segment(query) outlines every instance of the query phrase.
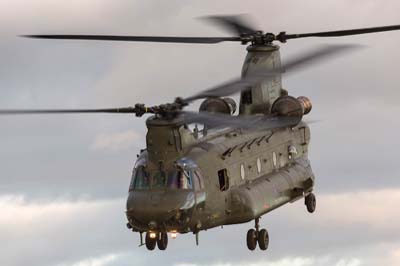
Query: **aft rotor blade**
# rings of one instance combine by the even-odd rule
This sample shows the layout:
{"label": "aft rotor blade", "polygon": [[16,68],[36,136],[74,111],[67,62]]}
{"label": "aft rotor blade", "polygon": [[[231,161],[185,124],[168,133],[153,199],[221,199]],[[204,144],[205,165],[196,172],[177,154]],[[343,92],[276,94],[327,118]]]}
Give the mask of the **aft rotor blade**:
{"label": "aft rotor blade", "polygon": [[47,34],[45,35],[25,35],[22,37],[45,39],[73,40],[89,40],[112,41],[119,41],[142,42],[153,42],[176,43],[186,43],[209,44],[213,44],[222,42],[227,41],[240,41],[240,37],[187,37],[149,36],[125,36],[103,35],[69,35]]}
{"label": "aft rotor blade", "polygon": [[310,65],[334,55],[344,52],[359,46],[349,45],[336,45],[334,46],[329,46],[318,49],[309,53],[304,54],[296,58],[281,66],[281,68],[273,70],[262,70],[250,74],[242,78],[236,79],[231,81],[204,91],[203,91],[182,101],[189,102],[199,99],[210,97],[225,97],[243,91],[260,84],[264,81],[270,79],[279,74],[285,72],[289,73]]}
{"label": "aft rotor blade", "polygon": [[345,30],[334,31],[320,32],[312,33],[294,34],[290,34],[282,33],[277,36],[277,39],[284,42],[285,41],[289,39],[293,39],[311,37],[339,37],[353,35],[357,35],[364,34],[381,32],[390,31],[400,30],[400,25],[393,25],[389,26],[384,26],[378,27],[364,28]]}
{"label": "aft rotor blade", "polygon": [[254,26],[251,25],[248,20],[247,16],[241,15],[221,16],[218,15],[214,16],[208,16],[202,17],[200,18],[205,19],[212,23],[222,27],[226,29],[232,33],[237,35],[238,36],[249,34],[253,34],[257,31]]}
{"label": "aft rotor blade", "polygon": [[0,110],[0,115],[19,115],[40,114],[62,114],[85,113],[136,113],[136,111],[134,107],[125,107],[123,108],[119,108],[97,109],[12,109]]}
{"label": "aft rotor blade", "polygon": [[233,116],[219,113],[201,112],[197,113],[195,112],[191,112],[183,111],[182,113],[186,124],[197,123],[203,124],[214,127],[222,127],[226,126],[234,128],[257,129],[262,129],[264,130],[280,128],[297,125],[301,121],[301,117],[270,117],[263,115],[257,115],[241,117],[242,116]]}

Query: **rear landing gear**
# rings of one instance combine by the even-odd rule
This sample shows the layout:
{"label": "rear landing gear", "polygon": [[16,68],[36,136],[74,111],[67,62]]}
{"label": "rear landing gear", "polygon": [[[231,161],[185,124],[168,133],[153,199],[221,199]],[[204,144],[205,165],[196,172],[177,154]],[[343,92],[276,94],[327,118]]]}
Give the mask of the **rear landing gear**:
{"label": "rear landing gear", "polygon": [[269,235],[267,230],[263,229],[259,230],[259,218],[256,218],[255,223],[255,229],[252,229],[248,230],[247,235],[247,245],[248,249],[252,251],[256,248],[258,243],[260,249],[262,250],[266,250],[268,249],[269,241]]}
{"label": "rear landing gear", "polygon": [[314,194],[312,193],[308,194],[305,198],[305,204],[307,208],[307,210],[310,214],[311,213],[315,212],[316,206],[316,198]]}
{"label": "rear landing gear", "polygon": [[249,229],[247,233],[247,245],[248,249],[254,251],[257,245],[257,234],[256,230],[252,229]]}
{"label": "rear landing gear", "polygon": [[259,231],[258,236],[258,240],[259,248],[262,250],[267,250],[269,245],[269,235],[267,230],[265,229],[263,229]]}

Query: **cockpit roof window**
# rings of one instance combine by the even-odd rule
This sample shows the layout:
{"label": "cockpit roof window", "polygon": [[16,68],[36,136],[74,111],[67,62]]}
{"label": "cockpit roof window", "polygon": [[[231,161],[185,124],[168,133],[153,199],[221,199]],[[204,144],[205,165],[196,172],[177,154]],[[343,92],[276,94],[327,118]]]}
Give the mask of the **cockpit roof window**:
{"label": "cockpit roof window", "polygon": [[187,169],[188,168],[193,169],[198,168],[197,164],[192,160],[188,158],[184,157],[180,159],[176,162],[177,166],[183,169]]}

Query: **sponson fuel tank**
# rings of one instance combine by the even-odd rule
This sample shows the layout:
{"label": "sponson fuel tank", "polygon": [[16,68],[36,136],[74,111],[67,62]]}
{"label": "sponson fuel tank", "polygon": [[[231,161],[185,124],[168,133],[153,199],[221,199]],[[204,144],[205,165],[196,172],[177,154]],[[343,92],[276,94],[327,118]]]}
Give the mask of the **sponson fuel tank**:
{"label": "sponson fuel tank", "polygon": [[300,158],[290,165],[279,171],[274,172],[235,189],[231,193],[230,207],[233,213],[229,218],[228,223],[240,223],[250,221],[255,217],[259,217],[289,202],[302,198],[302,195],[312,190],[314,183],[314,176],[308,159],[304,158]]}

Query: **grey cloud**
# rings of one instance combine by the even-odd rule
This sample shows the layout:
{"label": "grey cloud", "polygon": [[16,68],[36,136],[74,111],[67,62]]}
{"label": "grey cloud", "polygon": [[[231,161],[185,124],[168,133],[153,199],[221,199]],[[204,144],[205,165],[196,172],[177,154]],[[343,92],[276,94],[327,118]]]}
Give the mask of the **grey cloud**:
{"label": "grey cloud", "polygon": [[[250,13],[261,28],[275,32],[286,30],[290,33],[374,26],[399,23],[398,14],[399,4],[395,1],[292,1],[288,2],[242,1],[118,1],[1,1],[0,6],[0,107],[102,107],[131,105],[137,102],[156,103],[173,100],[175,96],[185,96],[239,75],[245,47],[234,44],[207,46],[85,42],[42,41],[17,38],[17,35],[49,32],[107,34],[224,35],[228,34],[192,18],[210,14],[233,13]],[[314,109],[309,118],[323,121],[312,126],[311,160],[317,177],[318,194],[352,192],[367,189],[399,187],[397,156],[399,124],[397,120],[398,75],[397,70],[399,33],[393,32],[366,36],[324,40],[312,39],[293,41],[280,47],[283,59],[325,43],[359,43],[367,45],[367,49],[327,62],[285,78],[285,87],[294,95],[307,95],[314,101]],[[367,226],[314,223],[303,211],[301,203],[280,209],[264,218],[263,223],[271,230],[271,249],[269,253],[250,253],[244,249],[244,233],[251,225],[227,226],[224,230],[214,229],[201,235],[201,248],[195,248],[193,236],[183,236],[172,242],[168,252],[150,254],[136,247],[137,238],[124,228],[123,205],[123,200],[95,214],[80,214],[57,227],[51,227],[26,241],[16,230],[7,232],[8,254],[16,253],[14,257],[10,256],[4,265],[23,265],[28,260],[33,265],[55,265],[62,262],[73,263],[88,258],[112,254],[125,254],[117,265],[190,262],[198,263],[258,260],[276,261],[284,257],[303,257],[332,255],[335,259],[368,256],[364,265],[376,265],[388,250],[399,249],[398,235],[382,230],[372,230]],[[0,194],[25,194],[28,200],[47,199],[68,195],[72,200],[86,194],[91,199],[124,197],[137,150],[143,147],[144,143],[135,143],[134,147],[118,152],[96,151],[90,148],[97,136],[132,130],[143,136],[145,132],[144,121],[128,116],[87,116],[0,118]],[[43,228],[53,221],[45,218]],[[24,252],[23,258],[15,252]]]}
{"label": "grey cloud", "polygon": [[[0,219],[1,241],[8,244],[3,250],[2,263],[6,265],[22,265],[29,257],[32,265],[72,264],[79,261],[116,254],[119,259],[110,265],[155,264],[173,265],[191,263],[198,265],[206,265],[222,263],[243,264],[267,263],[285,258],[307,258],[320,259],[328,256],[331,266],[342,260],[360,259],[365,266],[376,260],[383,261],[399,250],[399,236],[395,228],[400,216],[395,212],[386,217],[393,223],[386,227],[382,213],[388,213],[396,205],[395,201],[386,206],[379,206],[390,199],[398,200],[400,194],[398,189],[391,191],[364,191],[353,198],[351,194],[328,195],[319,197],[318,213],[311,215],[307,214],[301,201],[269,214],[260,223],[270,231],[270,248],[267,253],[260,251],[250,252],[245,249],[245,234],[248,228],[252,227],[252,223],[209,230],[200,234],[200,246],[196,248],[193,234],[179,235],[176,240],[171,240],[168,252],[148,252],[144,247],[138,248],[138,235],[128,231],[124,225],[125,218],[121,210],[125,201],[118,199],[94,201],[88,200],[71,201],[66,199],[53,202],[21,201],[9,201],[8,208],[4,208],[4,201],[0,200],[5,218]],[[7,224],[7,217],[12,220],[11,214],[19,219],[13,224]],[[365,212],[359,209],[360,201],[365,201]],[[12,251],[19,250],[18,254]]]}

